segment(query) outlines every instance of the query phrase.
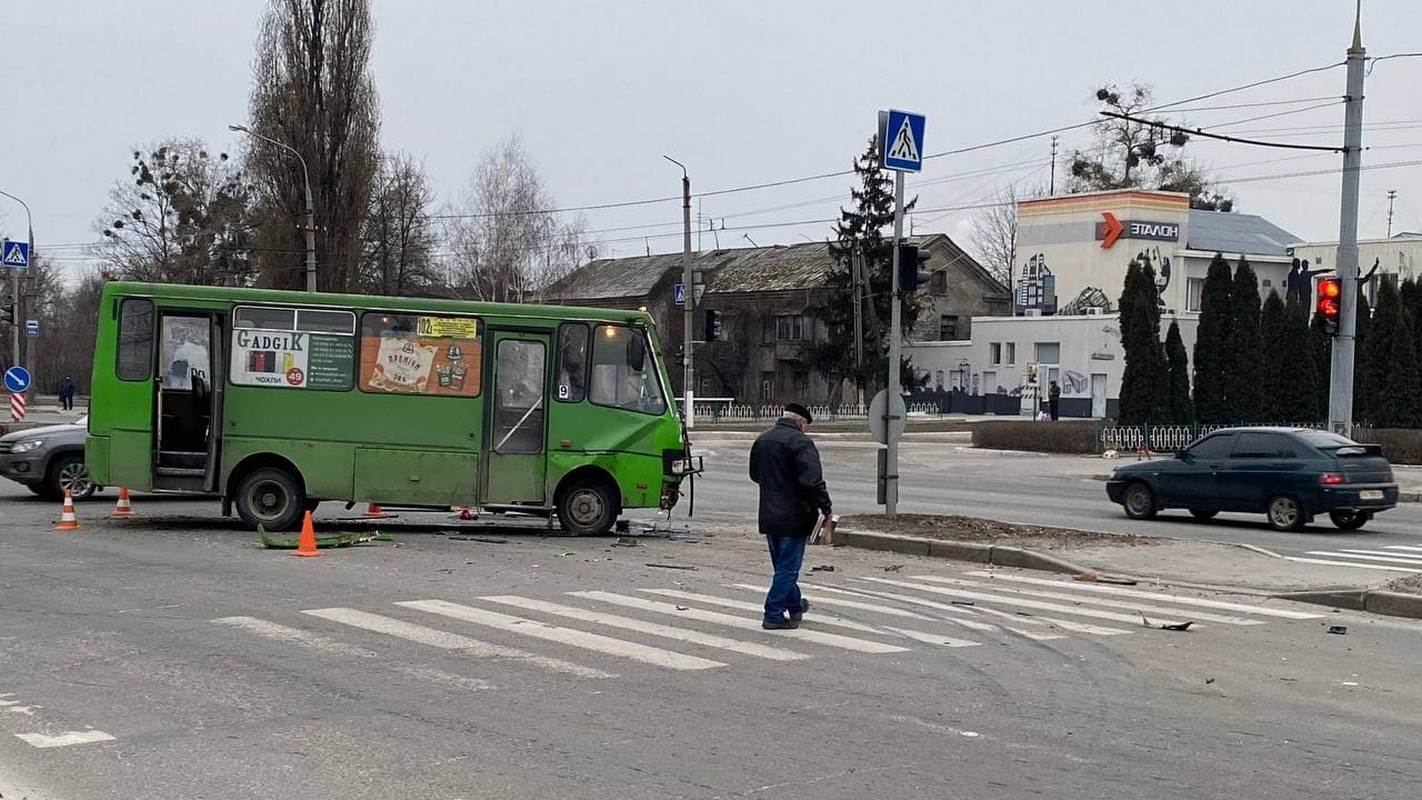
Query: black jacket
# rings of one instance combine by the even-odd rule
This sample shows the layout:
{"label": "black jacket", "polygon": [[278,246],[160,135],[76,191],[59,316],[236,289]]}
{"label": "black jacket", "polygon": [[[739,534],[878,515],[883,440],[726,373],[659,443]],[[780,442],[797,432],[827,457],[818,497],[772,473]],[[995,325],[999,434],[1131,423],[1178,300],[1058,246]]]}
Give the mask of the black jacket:
{"label": "black jacket", "polygon": [[813,441],[790,420],[784,418],[758,438],[751,449],[749,471],[750,479],[759,485],[759,530],[764,535],[806,537],[811,534],[820,515],[830,513],[832,504],[823,476],[819,455]]}

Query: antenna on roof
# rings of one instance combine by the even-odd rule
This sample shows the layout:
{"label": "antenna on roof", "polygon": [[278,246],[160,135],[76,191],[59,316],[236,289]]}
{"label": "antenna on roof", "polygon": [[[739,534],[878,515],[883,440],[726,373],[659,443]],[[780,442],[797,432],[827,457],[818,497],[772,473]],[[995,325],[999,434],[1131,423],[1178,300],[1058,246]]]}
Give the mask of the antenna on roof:
{"label": "antenna on roof", "polygon": [[752,247],[758,247],[758,244],[750,237],[748,233],[743,234],[743,238],[751,243]]}
{"label": "antenna on roof", "polygon": [[646,250],[646,254],[649,258],[651,254],[650,249],[649,238],[644,236],[644,242]]}

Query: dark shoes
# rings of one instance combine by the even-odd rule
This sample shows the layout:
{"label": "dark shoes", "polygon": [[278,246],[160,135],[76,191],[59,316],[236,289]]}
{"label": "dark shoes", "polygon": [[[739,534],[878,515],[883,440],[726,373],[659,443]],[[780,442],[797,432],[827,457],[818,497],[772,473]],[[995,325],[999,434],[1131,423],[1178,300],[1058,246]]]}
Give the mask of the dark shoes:
{"label": "dark shoes", "polygon": [[794,618],[789,620],[763,620],[762,624],[762,628],[766,630],[791,630],[799,628],[799,622]]}
{"label": "dark shoes", "polygon": [[801,610],[797,613],[793,612],[789,614],[789,619],[793,622],[799,623],[803,618],[804,614],[810,610],[811,606],[810,602],[806,599],[802,599],[801,601],[802,605]]}

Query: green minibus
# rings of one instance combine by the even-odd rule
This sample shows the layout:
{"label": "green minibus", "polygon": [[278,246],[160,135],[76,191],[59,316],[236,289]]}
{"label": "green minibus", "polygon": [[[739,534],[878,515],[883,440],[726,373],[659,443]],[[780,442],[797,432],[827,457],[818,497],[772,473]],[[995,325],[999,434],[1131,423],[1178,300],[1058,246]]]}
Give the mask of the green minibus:
{"label": "green minibus", "polygon": [[556,516],[570,534],[600,534],[610,529],[624,509],[675,506],[683,479],[699,469],[671,395],[652,317],[637,311],[111,281],[105,288],[99,314],[86,459],[94,483],[137,490],[188,492],[220,496],[224,516],[234,509],[247,526],[289,531],[321,500],[428,508],[475,506],[494,512]]}

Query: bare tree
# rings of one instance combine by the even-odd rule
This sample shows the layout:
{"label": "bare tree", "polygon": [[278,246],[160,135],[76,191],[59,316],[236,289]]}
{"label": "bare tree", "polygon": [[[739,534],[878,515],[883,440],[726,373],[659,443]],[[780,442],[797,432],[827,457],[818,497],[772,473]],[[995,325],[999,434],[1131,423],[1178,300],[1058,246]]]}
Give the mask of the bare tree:
{"label": "bare tree", "polygon": [[1018,221],[1016,204],[1019,198],[1016,187],[1010,184],[996,194],[993,205],[979,210],[969,219],[971,244],[976,253],[979,261],[1002,285],[1010,287],[1014,264]]}
{"label": "bare tree", "polygon": [[596,253],[596,247],[586,242],[585,225],[581,218],[565,223],[549,210],[555,204],[516,134],[486,153],[471,179],[464,197],[452,216],[448,237],[452,252],[451,279],[461,294],[483,300],[520,303],[542,300],[548,287]]}
{"label": "bare tree", "polygon": [[245,285],[251,280],[249,213],[251,189],[240,166],[224,152],[213,156],[201,140],[171,139],[132,153],[129,178],[116,181],[109,201],[94,227],[104,238],[94,250],[108,269],[127,279],[166,283]]}
{"label": "bare tree", "polygon": [[435,198],[422,164],[409,156],[396,154],[382,158],[363,226],[361,259],[354,287],[376,294],[402,295],[438,293],[443,281],[436,271],[435,254],[438,238],[429,213]]}
{"label": "bare tree", "polygon": [[[379,160],[379,103],[369,68],[373,31],[368,0],[270,0],[258,41],[250,106],[251,130],[296,149],[307,163],[314,200],[319,289],[340,292],[351,286],[361,253],[361,233]],[[302,165],[283,149],[254,138],[249,143],[248,165],[260,191],[259,270],[264,284],[280,287],[304,286],[305,244],[301,228],[305,208]]]}
{"label": "bare tree", "polygon": [[22,290],[26,299],[27,317],[40,321],[41,335],[34,340],[30,361],[36,384],[42,392],[53,392],[64,376],[72,377],[81,392],[88,392],[102,289],[106,280],[105,273],[92,269],[81,274],[77,281],[67,286],[62,283],[57,269],[43,257],[36,257],[27,277],[28,286]]}

